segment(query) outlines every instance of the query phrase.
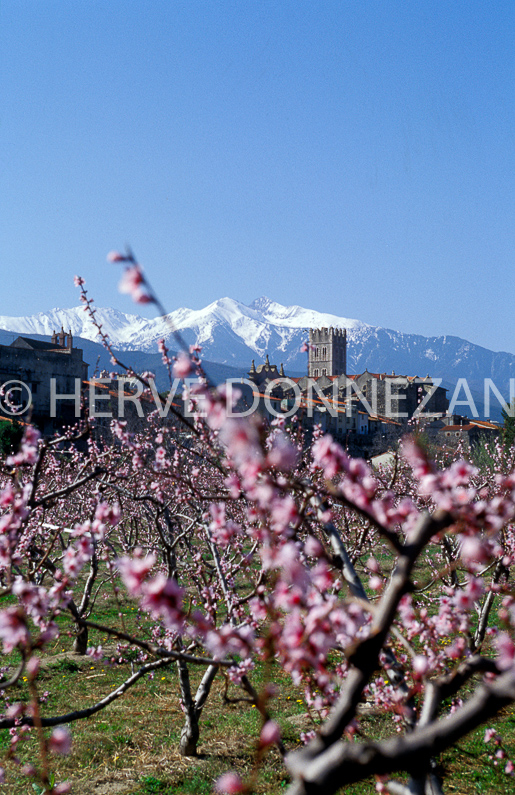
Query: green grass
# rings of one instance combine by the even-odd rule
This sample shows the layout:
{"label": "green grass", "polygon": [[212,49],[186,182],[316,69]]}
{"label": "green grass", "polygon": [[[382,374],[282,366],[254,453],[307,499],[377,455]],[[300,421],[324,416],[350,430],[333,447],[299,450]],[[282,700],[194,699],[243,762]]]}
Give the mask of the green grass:
{"label": "green grass", "polygon": [[[177,750],[183,720],[178,701],[178,690],[176,673],[172,668],[158,684],[142,682],[97,716],[71,725],[74,742],[71,757],[52,759],[52,766],[58,782],[70,777],[76,784],[73,790],[87,795],[96,791],[94,786],[105,779],[120,786],[124,781],[127,788],[115,790],[128,795],[144,795],[148,793],[199,795],[212,792],[213,782],[225,771],[234,769],[247,778],[253,766],[256,741],[262,721],[256,709],[244,704],[222,705],[222,681],[217,681],[202,716],[198,759],[183,759]],[[45,669],[42,686],[51,692],[48,712],[55,713],[77,703],[90,704],[119,684],[128,673],[129,665],[110,665],[76,657],[69,660],[60,659]],[[470,795],[477,792],[507,794],[513,792],[513,782],[488,757],[496,749],[483,743],[484,726],[462,740],[456,748],[443,754],[440,762],[448,780],[446,792]],[[278,696],[270,702],[270,710],[281,725],[286,746],[292,749],[300,746],[298,724],[290,720],[306,713],[301,697],[284,674],[273,672],[279,687]],[[265,759],[258,778],[256,792],[268,795],[276,795],[287,789],[288,779],[278,753],[273,749]],[[389,716],[362,718],[362,730],[368,738],[380,739],[392,734],[392,722]],[[504,712],[495,725],[506,740],[507,747],[515,754],[515,718],[512,709]],[[7,792],[19,795],[27,793],[31,784],[10,766]],[[21,760],[34,759],[37,738],[32,732],[19,748]],[[345,788],[345,795],[372,795],[376,784],[371,780]],[[261,667],[251,677],[257,687],[263,687],[265,675]],[[5,752],[10,742],[8,730],[0,731],[0,748]],[[18,689],[16,698],[28,698],[25,684]],[[200,672],[192,676],[195,684]]]}
{"label": "green grass", "polygon": [[[246,703],[223,704],[223,678],[218,676],[201,718],[199,757],[185,760],[177,751],[184,718],[179,705],[179,689],[175,665],[156,673],[154,680],[143,679],[120,699],[93,717],[72,724],[73,748],[70,757],[50,759],[57,783],[69,778],[74,784],[72,792],[94,795],[147,795],[151,793],[166,795],[203,795],[213,792],[213,782],[226,771],[235,770],[248,780],[254,765],[256,745],[261,723],[259,712]],[[57,619],[62,635],[46,653],[38,681],[39,692],[48,691],[47,702],[41,705],[42,715],[63,714],[70,710],[91,705],[121,684],[129,674],[138,652],[131,650],[121,664],[112,640],[100,631],[91,630],[89,645],[104,645],[107,657],[98,662],[72,654],[74,635],[72,619],[64,613]],[[483,744],[484,726],[461,740],[457,747],[443,754],[439,762],[445,775],[445,792],[461,795],[480,793],[513,794],[513,780],[503,773],[504,763],[496,766],[490,756],[495,750],[492,744]],[[289,677],[275,667],[258,665],[250,678],[259,692],[272,677],[279,690],[269,704],[270,713],[279,722],[288,751],[300,747],[300,732],[310,728],[298,719],[307,712],[301,693],[293,686]],[[132,601],[121,596],[116,601],[109,585],[106,598],[99,598],[91,619],[101,624],[120,626],[119,611],[123,612],[123,626],[127,632],[136,632],[139,625],[145,630],[145,621]],[[279,795],[287,789],[289,781],[284,765],[277,751],[273,748],[265,758],[259,772],[255,790],[258,795]],[[368,739],[379,740],[395,732],[390,715],[362,718],[361,730]],[[491,722],[504,737],[507,749],[515,756],[515,706],[504,711],[497,721]],[[5,792],[14,795],[33,793],[32,780],[21,775],[18,767],[8,765]],[[36,732],[30,732],[17,748],[22,762],[38,760]],[[374,795],[376,782],[371,779],[345,788],[345,795]],[[11,702],[30,700],[28,682],[23,681],[9,694]],[[10,733],[4,729],[0,734],[0,758],[10,746]],[[203,671],[192,668],[192,687],[198,683]],[[15,652],[4,664],[19,662],[19,655]],[[240,696],[241,692],[232,684],[230,693]]]}
{"label": "green grass", "polygon": [[152,776],[147,776],[142,779],[141,786],[141,793],[145,793],[145,795],[153,795],[154,793],[158,794],[163,795],[172,791],[169,786],[163,781]]}

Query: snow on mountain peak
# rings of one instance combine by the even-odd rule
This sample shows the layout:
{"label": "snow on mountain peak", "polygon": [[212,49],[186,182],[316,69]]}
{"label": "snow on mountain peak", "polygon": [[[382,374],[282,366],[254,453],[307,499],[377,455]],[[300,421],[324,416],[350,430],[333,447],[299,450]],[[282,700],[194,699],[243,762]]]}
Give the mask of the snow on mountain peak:
{"label": "snow on mountain peak", "polygon": [[335,327],[351,329],[365,329],[368,326],[360,321],[304,308],[297,305],[285,306],[263,296],[251,302],[250,307],[261,314],[264,321],[275,325],[293,328],[306,328]]}
{"label": "snow on mountain peak", "polygon": [[[232,298],[224,297],[199,310],[181,308],[172,312],[165,318],[146,319],[134,314],[127,314],[112,308],[96,308],[97,318],[114,346],[120,349],[155,350],[157,340],[161,337],[170,337],[172,327],[187,334],[188,342],[194,341],[201,345],[218,347],[216,340],[222,334],[225,339],[224,359],[231,359],[230,344],[261,356],[274,346],[285,352],[295,336],[304,335],[310,327],[334,326],[357,330],[368,328],[361,322],[318,312],[297,306],[284,306],[262,295],[247,306]],[[20,334],[37,334],[49,336],[62,326],[76,337],[97,341],[97,330],[83,306],[67,309],[55,309],[24,318],[0,317],[0,328]]]}
{"label": "snow on mountain peak", "polygon": [[255,299],[249,304],[249,308],[258,311],[266,311],[273,302],[273,301],[266,296],[262,296]]}
{"label": "snow on mountain peak", "polygon": [[[429,371],[433,375],[449,378],[455,370],[458,376],[505,378],[515,366],[515,355],[504,353],[494,354],[455,337],[426,338],[368,325],[360,321],[296,306],[284,306],[263,295],[247,305],[228,297],[222,298],[201,309],[180,308],[163,317],[149,319],[110,308],[96,308],[97,319],[115,349],[157,353],[157,340],[164,337],[173,351],[178,347],[172,329],[179,330],[187,345],[196,343],[201,346],[203,359],[248,369],[252,359],[264,360],[266,353],[275,364],[283,363],[287,372],[306,372],[307,358],[301,349],[310,328],[330,327],[347,328],[348,351],[347,360],[349,372],[362,372],[366,369],[375,372],[394,371],[414,375]],[[70,329],[75,339],[74,345],[80,347],[79,337],[98,342],[98,332],[82,306],[66,309],[55,309],[27,317],[0,317],[0,329],[19,335],[43,335],[48,337],[63,326],[66,332]]]}

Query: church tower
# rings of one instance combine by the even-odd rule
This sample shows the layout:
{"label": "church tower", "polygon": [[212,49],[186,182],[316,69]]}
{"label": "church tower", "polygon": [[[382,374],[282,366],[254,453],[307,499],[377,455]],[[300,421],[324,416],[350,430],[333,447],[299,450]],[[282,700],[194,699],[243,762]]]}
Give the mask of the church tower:
{"label": "church tower", "polygon": [[309,334],[308,376],[314,379],[323,375],[330,376],[337,376],[346,374],[346,329],[331,328],[310,329]]}

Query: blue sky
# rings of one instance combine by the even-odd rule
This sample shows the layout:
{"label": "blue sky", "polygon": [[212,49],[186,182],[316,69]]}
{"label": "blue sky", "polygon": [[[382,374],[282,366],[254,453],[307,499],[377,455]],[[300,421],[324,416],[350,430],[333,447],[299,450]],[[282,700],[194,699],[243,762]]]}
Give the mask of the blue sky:
{"label": "blue sky", "polygon": [[167,308],[200,307],[226,294],[247,304],[260,295],[408,332],[458,335],[497,350],[515,351],[514,260],[515,4],[508,2],[321,0],[196,0],[2,0],[0,7],[0,254],[2,266],[0,314],[23,315],[78,304],[73,274],[82,274],[98,304],[141,311],[117,291],[118,272],[104,260],[107,252],[130,242]]}

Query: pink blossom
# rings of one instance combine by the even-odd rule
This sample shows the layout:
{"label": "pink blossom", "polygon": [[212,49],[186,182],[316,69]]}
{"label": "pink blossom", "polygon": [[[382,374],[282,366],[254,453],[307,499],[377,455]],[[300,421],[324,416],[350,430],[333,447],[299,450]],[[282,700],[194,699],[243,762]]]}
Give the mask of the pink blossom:
{"label": "pink blossom", "polygon": [[466,641],[464,637],[456,637],[452,643],[446,648],[446,652],[448,656],[452,659],[458,659],[465,655],[466,649]]}
{"label": "pink blossom", "polygon": [[275,721],[269,720],[263,726],[260,736],[260,746],[267,746],[278,743],[280,740],[281,734],[280,729],[278,725]]}
{"label": "pink blossom", "polygon": [[464,589],[470,598],[472,603],[477,601],[481,597],[485,590],[484,582],[480,579],[473,576],[469,577]]}
{"label": "pink blossom", "polygon": [[49,741],[49,749],[56,754],[65,755],[69,754],[71,750],[71,735],[68,729],[64,727],[56,727],[53,731]]}
{"label": "pink blossom", "polygon": [[289,495],[282,498],[275,498],[271,500],[270,505],[271,523],[273,530],[277,533],[284,532],[290,525],[295,523],[298,519],[298,514],[297,507],[293,498]]}
{"label": "pink blossom", "polygon": [[24,442],[30,445],[36,446],[41,437],[41,433],[38,429],[33,426],[29,425],[25,429],[23,438]]}
{"label": "pink blossom", "polygon": [[382,578],[376,575],[373,576],[369,578],[368,584],[371,589],[375,591],[379,591],[381,590],[383,586],[383,582]]}
{"label": "pink blossom", "polygon": [[78,287],[84,285],[85,281],[83,278],[77,275],[75,275],[74,278],[74,285]]}
{"label": "pink blossom", "polygon": [[234,773],[225,773],[216,781],[215,786],[216,791],[222,795],[238,795],[238,793],[243,793],[245,789],[243,783],[238,775]]}
{"label": "pink blossom", "polygon": [[255,664],[249,657],[236,665],[231,667],[227,669],[227,674],[229,678],[233,683],[237,684],[241,684],[242,679],[244,676],[248,676],[249,672],[255,668]]}
{"label": "pink blossom", "polygon": [[158,446],[155,453],[155,462],[156,470],[160,471],[169,465],[166,456],[166,451],[164,447]]}
{"label": "pink blossom", "polygon": [[[218,403],[223,409],[226,416],[230,415],[240,399],[242,395],[241,390],[237,389],[232,383],[229,389],[227,384],[221,384],[214,393],[209,393],[207,397],[212,396],[212,402]],[[223,423],[219,422],[214,424],[209,423],[212,428],[218,429]],[[208,406],[208,420],[210,409]]]}
{"label": "pink blossom", "polygon": [[431,471],[431,468],[426,457],[421,449],[416,443],[412,436],[406,436],[402,443],[402,454],[404,458],[411,467],[414,475],[419,480],[424,475]]}
{"label": "pink blossom", "polygon": [[468,610],[474,606],[474,603],[478,601],[484,591],[484,586],[481,580],[470,576],[463,589],[458,589],[453,598],[455,605],[462,610]]}
{"label": "pink blossom", "polygon": [[348,457],[344,450],[336,443],[330,435],[325,435],[319,439],[313,444],[312,453],[315,463],[323,469],[325,477],[330,479],[347,467]]}
{"label": "pink blossom", "polygon": [[256,423],[252,421],[247,421],[242,418],[228,418],[220,430],[220,440],[224,443],[231,458],[239,468],[246,463],[258,463],[262,458],[262,453],[259,441],[259,432]]}
{"label": "pink blossom", "polygon": [[[86,535],[82,535],[75,544],[68,547],[63,555],[63,569],[68,576],[74,579],[78,576],[84,565],[90,560],[93,553],[93,546],[91,540],[90,534]],[[79,526],[79,530],[83,531],[83,526]]]}
{"label": "pink blossom", "polygon": [[0,638],[3,642],[3,648],[5,653],[9,653],[18,645],[24,646],[28,643],[29,635],[25,620],[22,613],[18,608],[11,607],[0,611]]}
{"label": "pink blossom", "polygon": [[191,360],[188,354],[184,353],[180,353],[177,358],[173,366],[172,371],[174,377],[183,379],[187,377],[192,373],[193,369]]}
{"label": "pink blossom", "polygon": [[477,469],[466,461],[461,460],[453,463],[442,475],[442,485],[450,487],[467,486],[472,476],[476,475],[479,471]]}
{"label": "pink blossom", "polygon": [[291,542],[283,544],[278,549],[270,550],[267,557],[267,549],[263,548],[262,552],[263,568],[277,568],[282,569],[282,578],[285,583],[295,585],[303,591],[307,588],[309,581],[308,569],[299,561],[299,551],[295,543]]}
{"label": "pink blossom", "polygon": [[241,534],[241,527],[233,521],[224,519],[223,523],[219,524],[213,523],[210,526],[213,540],[221,547],[225,549],[228,546],[232,539]]}
{"label": "pink blossom", "polygon": [[147,303],[152,300],[150,296],[147,292],[144,285],[144,279],[141,265],[135,264],[125,268],[118,286],[119,292],[123,294],[129,294],[136,303]]}
{"label": "pink blossom", "polygon": [[38,674],[40,667],[40,660],[37,656],[32,656],[28,661],[26,667],[27,674],[30,678],[34,678]]}
{"label": "pink blossom", "polygon": [[319,560],[311,571],[311,576],[313,584],[317,587],[319,591],[323,593],[330,589],[334,583],[334,576],[329,566],[325,560]]}
{"label": "pink blossom", "polygon": [[7,708],[6,713],[7,717],[11,718],[15,718],[19,717],[24,714],[26,705],[22,702],[18,702],[11,705]]}
{"label": "pink blossom", "polygon": [[495,643],[498,653],[497,664],[501,670],[506,670],[512,667],[515,662],[515,644],[513,640],[507,632],[501,632],[497,637]]}
{"label": "pink blossom", "polygon": [[94,647],[89,647],[86,652],[89,657],[96,661],[100,661],[103,656],[103,650],[101,645]]}
{"label": "pink blossom", "polygon": [[160,573],[151,580],[144,583],[142,587],[141,607],[153,615],[161,617],[169,629],[177,630],[181,629],[184,616],[182,605],[183,591],[173,579],[168,579],[164,574]]}
{"label": "pink blossom", "polygon": [[213,630],[207,633],[206,640],[206,646],[216,659],[221,659],[225,656],[237,654],[247,657],[254,641],[254,630],[249,626],[243,626],[236,628],[229,624],[225,624],[216,631]]}
{"label": "pink blossom", "polygon": [[240,496],[241,492],[241,484],[239,479],[235,472],[231,472],[227,477],[224,482],[225,485],[228,490],[229,495],[232,499],[236,499]]}
{"label": "pink blossom", "polygon": [[29,425],[25,429],[19,451],[16,455],[8,457],[6,461],[8,466],[19,466],[23,464],[31,464],[35,463],[37,459],[38,445],[39,440],[41,437],[39,430]]}
{"label": "pink blossom", "polygon": [[367,568],[374,573],[377,574],[381,571],[380,570],[379,564],[375,557],[371,556],[367,560],[366,564]]}
{"label": "pink blossom", "polygon": [[299,456],[299,452],[289,440],[284,433],[279,433],[275,435],[271,449],[267,456],[267,461],[268,465],[280,471],[290,472],[296,466]]}
{"label": "pink blossom", "polygon": [[128,256],[124,255],[119,252],[115,251],[110,251],[107,256],[107,261],[111,263],[115,263],[124,262],[128,261],[130,259]]}
{"label": "pink blossom", "polygon": [[119,523],[121,516],[121,509],[119,504],[117,501],[112,505],[101,501],[97,506],[95,512],[95,518],[101,522],[110,524],[114,526]]}
{"label": "pink blossom", "polygon": [[0,507],[8,507],[14,503],[15,496],[15,492],[11,484],[12,483],[8,483],[4,490],[0,492]]}
{"label": "pink blossom", "polygon": [[307,556],[317,558],[322,556],[324,551],[321,543],[314,536],[310,535],[306,539],[304,546],[304,551]]}
{"label": "pink blossom", "polygon": [[425,676],[428,671],[430,667],[428,658],[423,655],[417,655],[413,658],[413,662],[412,664],[414,673],[418,676],[421,677]]}
{"label": "pink blossom", "polygon": [[491,740],[495,738],[497,734],[496,730],[492,728],[487,728],[485,731],[484,738],[484,742],[487,743]]}
{"label": "pink blossom", "polygon": [[142,469],[144,465],[144,461],[142,457],[138,451],[135,451],[132,457],[132,466],[134,470],[138,470]]}
{"label": "pink blossom", "polygon": [[135,556],[131,558],[127,557],[120,558],[117,563],[121,576],[127,588],[132,595],[140,595],[143,582],[154,565],[155,565],[156,559],[154,555],[148,555],[144,557]]}
{"label": "pink blossom", "polygon": [[467,536],[462,540],[461,551],[461,556],[465,563],[471,563],[478,562],[485,563],[489,558],[489,548],[488,541],[477,536]]}

